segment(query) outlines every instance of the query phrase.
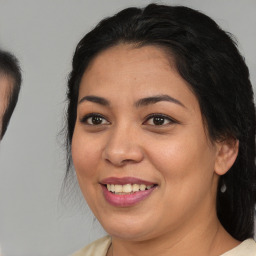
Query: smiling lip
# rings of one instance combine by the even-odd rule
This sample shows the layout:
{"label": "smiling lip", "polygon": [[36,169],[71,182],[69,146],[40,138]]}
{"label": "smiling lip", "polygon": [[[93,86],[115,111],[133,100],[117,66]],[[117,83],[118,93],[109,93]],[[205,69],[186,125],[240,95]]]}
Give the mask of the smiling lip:
{"label": "smiling lip", "polygon": [[[127,207],[132,206],[136,204],[150,196],[150,194],[154,191],[157,186],[157,184],[132,177],[116,178],[118,177],[110,177],[105,179],[100,182],[103,192],[103,194],[107,202],[112,205],[118,207]],[[139,184],[137,185],[143,184],[147,186],[152,186],[151,188],[143,191],[139,191],[125,194],[116,194],[109,191],[108,190],[106,186],[108,184],[122,185],[131,184]]]}

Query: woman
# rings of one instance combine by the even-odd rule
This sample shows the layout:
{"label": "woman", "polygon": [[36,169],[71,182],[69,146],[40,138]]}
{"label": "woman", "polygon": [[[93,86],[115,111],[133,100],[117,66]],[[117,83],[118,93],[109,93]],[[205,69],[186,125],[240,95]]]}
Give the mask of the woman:
{"label": "woman", "polygon": [[[68,134],[67,141],[68,155],[72,155],[72,161],[82,193],[94,214],[109,235],[93,243],[74,255],[123,255],[256,255],[256,246],[253,240],[255,196],[255,113],[252,88],[249,78],[248,70],[231,37],[218,27],[215,22],[203,14],[185,7],[172,7],[152,4],[143,9],[130,8],[104,20],[81,40],[77,47],[73,60],[73,68],[69,78],[68,89]],[[71,161],[69,157],[68,173]]]}

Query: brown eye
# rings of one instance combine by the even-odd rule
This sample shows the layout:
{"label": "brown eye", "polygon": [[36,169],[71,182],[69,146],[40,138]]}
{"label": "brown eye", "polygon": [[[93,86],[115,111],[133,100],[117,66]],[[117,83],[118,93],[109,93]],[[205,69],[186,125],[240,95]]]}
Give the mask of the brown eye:
{"label": "brown eye", "polygon": [[109,122],[102,116],[98,114],[89,114],[82,118],[81,122],[86,124],[89,125],[93,125],[97,126],[98,125],[102,125],[109,124]]}
{"label": "brown eye", "polygon": [[160,126],[176,123],[178,122],[174,120],[168,116],[159,114],[153,114],[149,116],[148,116],[146,120],[143,124],[145,124],[155,126]]}
{"label": "brown eye", "polygon": [[103,122],[103,118],[98,116],[95,116],[88,119],[88,123],[90,119],[90,123],[94,125],[98,125],[102,123]]}
{"label": "brown eye", "polygon": [[156,125],[163,125],[165,121],[165,118],[161,117],[155,117],[153,118],[152,119],[152,120],[155,126]]}

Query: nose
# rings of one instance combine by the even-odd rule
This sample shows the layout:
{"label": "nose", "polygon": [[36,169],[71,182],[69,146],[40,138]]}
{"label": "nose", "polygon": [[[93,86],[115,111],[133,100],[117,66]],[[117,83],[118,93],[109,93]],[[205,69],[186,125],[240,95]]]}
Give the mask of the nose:
{"label": "nose", "polygon": [[129,163],[138,163],[143,160],[144,154],[141,146],[139,143],[139,137],[138,133],[136,133],[135,129],[131,129],[131,127],[115,127],[109,135],[106,145],[103,151],[103,158],[108,162],[116,166],[120,167],[125,165]]}

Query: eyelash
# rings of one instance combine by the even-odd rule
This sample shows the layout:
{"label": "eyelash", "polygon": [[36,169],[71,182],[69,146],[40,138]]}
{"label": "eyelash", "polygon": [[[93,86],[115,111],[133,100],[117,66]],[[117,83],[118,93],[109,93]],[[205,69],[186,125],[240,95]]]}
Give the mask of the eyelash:
{"label": "eyelash", "polygon": [[[179,123],[178,121],[174,119],[169,116],[163,114],[155,113],[153,114],[151,114],[145,118],[147,119],[142,123],[145,124],[151,119],[152,119],[152,122],[154,118],[162,119],[162,120],[158,120],[158,121],[162,121],[163,120],[164,122],[163,124],[159,123],[161,124],[150,124],[148,125],[157,126],[163,126],[173,124]],[[167,121],[168,123],[165,122]]]}
{"label": "eyelash", "polygon": [[[143,125],[147,125],[146,124],[153,126],[165,126],[167,125],[179,123],[178,121],[166,115],[157,113],[152,114],[148,115],[143,123]],[[81,120],[80,118],[80,122],[85,124],[88,125],[94,126],[110,124],[110,123],[103,115],[96,113],[92,113],[85,115]],[[97,121],[97,118],[100,123],[96,124],[94,122],[93,124],[93,120],[90,121],[89,122],[90,118],[96,118],[94,121],[96,121]],[[153,119],[155,118],[156,123],[157,122],[159,122],[159,124],[154,123]],[[148,120],[152,119],[152,124],[147,123],[150,121]],[[103,120],[104,123],[102,123]],[[104,121],[105,119],[105,123]],[[167,124],[166,122],[167,120]]]}
{"label": "eyelash", "polygon": [[110,124],[110,123],[105,117],[100,114],[96,113],[91,113],[86,115],[81,119],[80,120],[81,123],[85,123],[87,125],[97,126],[100,125],[105,125],[106,123],[101,124],[103,123],[96,124],[90,123],[87,121],[91,118],[98,118],[102,120],[104,120],[108,123],[106,124]]}

